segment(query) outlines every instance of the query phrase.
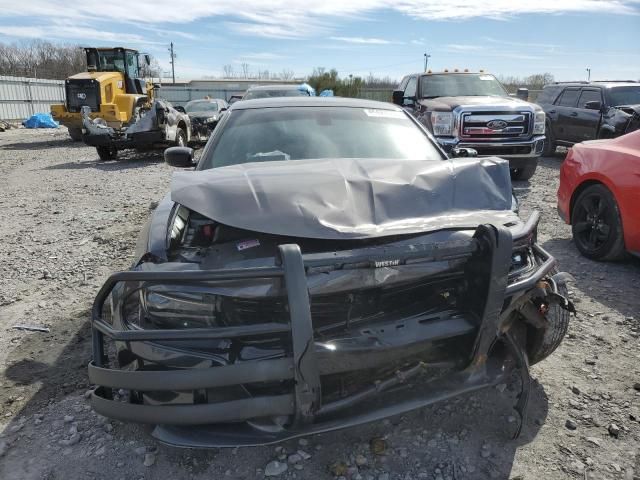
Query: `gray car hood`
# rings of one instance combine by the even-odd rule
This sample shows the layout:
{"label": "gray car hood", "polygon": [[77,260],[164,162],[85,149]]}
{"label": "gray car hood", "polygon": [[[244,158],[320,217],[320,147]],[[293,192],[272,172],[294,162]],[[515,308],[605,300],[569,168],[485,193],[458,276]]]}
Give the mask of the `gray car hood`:
{"label": "gray car hood", "polygon": [[518,223],[518,217],[511,210],[512,196],[508,162],[496,157],[479,159],[463,159],[428,161],[405,161],[382,159],[338,159],[279,161],[241,164],[207,170],[173,173],[171,189],[172,200],[217,222],[238,228],[271,234],[320,239],[355,239],[424,232],[448,228],[473,228],[482,223]]}

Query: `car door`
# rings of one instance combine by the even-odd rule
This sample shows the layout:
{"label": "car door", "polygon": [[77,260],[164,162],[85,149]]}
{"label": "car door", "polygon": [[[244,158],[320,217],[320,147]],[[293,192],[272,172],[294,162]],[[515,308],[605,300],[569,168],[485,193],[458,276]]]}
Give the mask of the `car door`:
{"label": "car door", "polygon": [[587,140],[592,140],[597,138],[597,134],[602,114],[600,110],[589,109],[585,108],[586,103],[592,101],[598,101],[602,106],[603,100],[601,90],[597,88],[590,88],[584,87],[581,91],[577,106],[578,114],[574,119],[574,127],[575,142],[579,142]]}
{"label": "car door", "polygon": [[574,143],[577,136],[574,132],[575,120],[578,115],[577,108],[577,104],[580,93],[580,87],[567,87],[557,99],[552,110],[549,111],[550,114],[555,116],[555,122],[552,122],[553,134],[557,142],[562,143]]}

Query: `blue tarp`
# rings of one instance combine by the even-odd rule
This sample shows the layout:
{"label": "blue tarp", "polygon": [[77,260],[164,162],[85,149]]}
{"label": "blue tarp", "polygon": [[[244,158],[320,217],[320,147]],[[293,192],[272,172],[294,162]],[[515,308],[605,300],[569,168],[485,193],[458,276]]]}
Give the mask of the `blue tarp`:
{"label": "blue tarp", "polygon": [[309,96],[316,96],[316,92],[315,89],[306,83],[305,83],[298,85],[298,90],[306,92]]}
{"label": "blue tarp", "polygon": [[21,123],[24,127],[33,129],[34,128],[58,128],[59,123],[55,121],[49,113],[38,113],[33,115]]}
{"label": "blue tarp", "polygon": [[333,97],[334,95],[334,94],[333,90],[329,89],[324,89],[326,90],[322,90],[319,95],[321,97]]}

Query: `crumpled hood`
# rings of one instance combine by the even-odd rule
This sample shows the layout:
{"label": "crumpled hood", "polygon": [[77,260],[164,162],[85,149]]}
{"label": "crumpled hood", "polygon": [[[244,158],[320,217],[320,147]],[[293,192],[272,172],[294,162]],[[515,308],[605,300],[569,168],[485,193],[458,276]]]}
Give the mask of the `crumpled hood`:
{"label": "crumpled hood", "polygon": [[439,97],[431,99],[420,99],[419,102],[423,105],[431,109],[440,110],[451,110],[461,105],[468,106],[479,106],[486,105],[491,107],[496,106],[511,108],[517,108],[528,107],[540,108],[531,104],[516,97],[488,96],[454,96],[450,97]]}
{"label": "crumpled hood", "polygon": [[237,228],[271,234],[310,238],[329,239],[365,238],[432,231],[447,228],[474,228],[481,223],[499,223],[518,222],[517,216],[510,210],[512,198],[508,162],[496,157],[479,159],[463,159],[428,161],[408,161],[381,159],[356,159],[277,161],[241,164],[201,171],[177,172],[172,176],[171,200],[216,221]]}

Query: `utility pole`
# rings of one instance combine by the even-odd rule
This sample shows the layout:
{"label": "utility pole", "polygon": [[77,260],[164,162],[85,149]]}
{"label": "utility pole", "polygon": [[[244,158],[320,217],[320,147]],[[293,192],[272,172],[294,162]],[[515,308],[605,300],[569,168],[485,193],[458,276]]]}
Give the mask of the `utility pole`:
{"label": "utility pole", "polygon": [[425,73],[427,71],[428,61],[428,59],[432,56],[424,52],[424,69]]}
{"label": "utility pole", "polygon": [[590,68],[586,68],[586,70],[588,74],[588,81],[590,81],[591,68],[590,70]]}
{"label": "utility pole", "polygon": [[170,44],[170,48],[168,49],[170,53],[170,60],[172,71],[172,81],[175,86],[175,60],[176,56],[174,52],[174,46],[172,41]]}

